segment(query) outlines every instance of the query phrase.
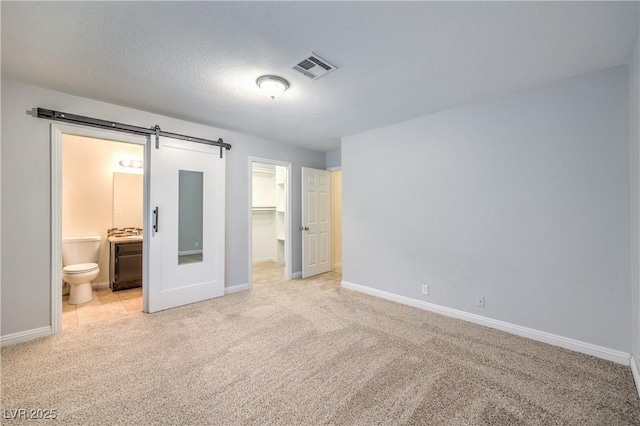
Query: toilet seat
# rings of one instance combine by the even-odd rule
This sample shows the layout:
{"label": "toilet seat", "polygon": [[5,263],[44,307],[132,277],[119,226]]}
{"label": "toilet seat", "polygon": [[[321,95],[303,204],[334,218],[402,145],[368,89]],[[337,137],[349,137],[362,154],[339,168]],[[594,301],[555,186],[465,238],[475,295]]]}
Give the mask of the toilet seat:
{"label": "toilet seat", "polygon": [[63,273],[72,274],[78,274],[83,273],[90,272],[98,268],[98,264],[94,263],[84,263],[82,264],[68,265],[63,268]]}

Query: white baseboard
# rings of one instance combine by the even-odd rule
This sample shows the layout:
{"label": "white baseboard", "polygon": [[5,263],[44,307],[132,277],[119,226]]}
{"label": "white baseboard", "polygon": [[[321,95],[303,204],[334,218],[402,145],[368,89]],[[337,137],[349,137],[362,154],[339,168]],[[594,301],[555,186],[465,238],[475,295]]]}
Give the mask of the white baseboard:
{"label": "white baseboard", "polygon": [[302,278],[302,271],[300,271],[296,272],[292,273],[292,274],[291,278],[293,279],[297,279]]}
{"label": "white baseboard", "polygon": [[226,287],[225,288],[225,294],[230,294],[242,291],[248,290],[251,288],[249,284],[245,283],[246,284],[242,284]]}
{"label": "white baseboard", "polygon": [[632,355],[631,354],[630,364],[635,384],[639,397],[640,395],[640,372],[638,369],[638,365],[634,356]]}
{"label": "white baseboard", "polygon": [[196,249],[198,250],[194,250],[180,251],[178,252],[179,256],[184,255],[200,254],[203,253],[202,249]]}
{"label": "white baseboard", "polygon": [[626,365],[630,364],[631,355],[625,352],[541,331],[498,320],[435,304],[356,284],[343,281],[340,285],[344,288],[357,291],[407,305],[492,328],[513,334],[578,352]]}
{"label": "white baseboard", "polygon": [[261,258],[253,259],[252,262],[254,264],[270,262],[276,262],[276,258],[270,257],[264,257],[266,258]]}
{"label": "white baseboard", "polygon": [[51,336],[52,332],[51,326],[47,326],[38,328],[10,334],[0,337],[0,345],[5,346],[23,342],[34,339],[42,337]]}

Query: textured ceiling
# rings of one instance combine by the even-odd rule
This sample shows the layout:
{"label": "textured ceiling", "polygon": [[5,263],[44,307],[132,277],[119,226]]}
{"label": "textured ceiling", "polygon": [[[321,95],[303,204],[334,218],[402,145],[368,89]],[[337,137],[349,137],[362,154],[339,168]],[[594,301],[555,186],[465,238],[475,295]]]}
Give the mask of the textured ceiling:
{"label": "textured ceiling", "polygon": [[[638,2],[401,2],[134,2],[38,2],[1,2],[2,77],[47,88],[325,151],[339,147],[339,138],[441,110],[627,62],[638,31]],[[312,50],[341,69],[316,81],[308,81],[289,67]],[[276,74],[289,80],[291,88],[274,102],[263,96],[254,82],[262,74]]]}

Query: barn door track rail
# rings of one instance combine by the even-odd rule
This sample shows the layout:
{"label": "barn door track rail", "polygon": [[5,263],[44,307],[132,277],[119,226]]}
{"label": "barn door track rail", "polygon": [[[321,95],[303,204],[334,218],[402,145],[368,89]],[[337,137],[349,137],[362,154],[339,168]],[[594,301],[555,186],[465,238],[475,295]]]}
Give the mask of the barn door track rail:
{"label": "barn door track rail", "polygon": [[228,143],[224,143],[222,139],[212,140],[195,137],[164,131],[162,131],[158,125],[148,128],[115,122],[89,117],[63,112],[42,108],[36,108],[31,113],[34,117],[77,124],[92,127],[117,131],[132,134],[151,136],[155,136],[155,145],[158,150],[159,146],[159,138],[160,136],[220,147],[220,158],[223,158],[223,150],[230,150],[232,146]]}

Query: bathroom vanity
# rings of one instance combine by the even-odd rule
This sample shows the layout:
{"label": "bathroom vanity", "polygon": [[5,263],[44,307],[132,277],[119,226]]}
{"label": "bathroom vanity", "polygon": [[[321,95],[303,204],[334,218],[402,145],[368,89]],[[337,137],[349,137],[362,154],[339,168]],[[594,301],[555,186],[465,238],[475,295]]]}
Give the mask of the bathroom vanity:
{"label": "bathroom vanity", "polygon": [[143,261],[143,248],[142,237],[123,236],[109,236],[110,248],[110,263],[109,284],[112,291],[116,291],[138,287],[142,287]]}

